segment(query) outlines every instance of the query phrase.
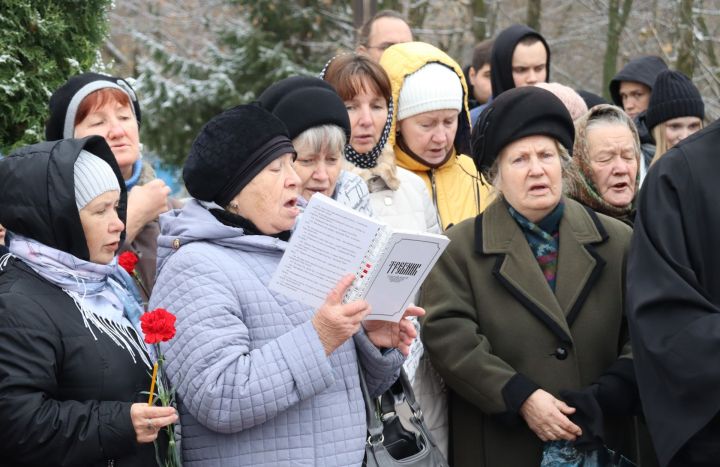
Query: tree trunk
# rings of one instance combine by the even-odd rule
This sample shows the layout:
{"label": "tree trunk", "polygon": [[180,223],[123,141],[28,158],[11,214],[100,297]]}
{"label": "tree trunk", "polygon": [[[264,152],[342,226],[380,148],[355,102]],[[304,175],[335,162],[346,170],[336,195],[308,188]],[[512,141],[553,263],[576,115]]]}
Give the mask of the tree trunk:
{"label": "tree trunk", "polygon": [[[617,69],[617,59],[620,39],[632,6],[632,0],[623,0],[622,7],[620,5],[620,0],[610,0],[608,4],[608,24],[606,48],[603,64],[603,83],[609,83],[611,79],[615,76]],[[605,99],[612,102],[607,85],[603,92]]]}
{"label": "tree trunk", "polygon": [[487,8],[485,0],[474,0],[471,2],[473,25],[473,34],[476,42],[480,42],[488,37],[487,32],[488,32],[487,23],[488,19]]}
{"label": "tree trunk", "polygon": [[541,31],[541,0],[528,0],[527,11],[527,25],[532,28],[539,32]]}
{"label": "tree trunk", "polygon": [[677,24],[679,41],[676,69],[681,72],[692,78],[695,66],[695,61],[694,46],[695,46],[693,18],[693,0],[681,0],[679,7],[679,21]]}

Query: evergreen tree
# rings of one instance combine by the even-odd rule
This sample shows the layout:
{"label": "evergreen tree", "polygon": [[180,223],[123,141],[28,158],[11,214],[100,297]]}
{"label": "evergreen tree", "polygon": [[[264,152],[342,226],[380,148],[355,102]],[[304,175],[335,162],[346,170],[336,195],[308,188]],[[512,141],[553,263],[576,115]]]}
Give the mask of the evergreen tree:
{"label": "evergreen tree", "polygon": [[98,62],[98,50],[107,33],[106,11],[112,0],[0,0],[0,152],[8,153],[12,148],[44,140],[44,124],[48,114],[48,101],[52,92],[70,76],[89,69]]}
{"label": "evergreen tree", "polygon": [[151,150],[160,154],[165,162],[175,165],[182,165],[193,139],[205,122],[224,109],[243,103],[251,102],[268,86],[278,80],[294,74],[317,75],[326,61],[342,48],[351,48],[354,40],[352,27],[350,2],[332,2],[325,0],[303,0],[295,2],[278,2],[274,0],[235,0],[228,2],[237,6],[238,18],[205,18],[205,26],[213,31],[217,38],[215,45],[207,47],[202,56],[191,58],[177,54],[169,54],[157,35],[137,35],[151,55],[151,59],[142,61],[137,67],[140,73],[137,84],[143,110],[143,142]]}

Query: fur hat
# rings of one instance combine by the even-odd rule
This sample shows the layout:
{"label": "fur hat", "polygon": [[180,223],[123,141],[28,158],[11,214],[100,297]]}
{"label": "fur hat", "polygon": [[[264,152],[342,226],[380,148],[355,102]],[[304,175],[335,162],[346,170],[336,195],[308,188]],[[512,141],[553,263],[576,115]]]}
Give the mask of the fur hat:
{"label": "fur hat", "polygon": [[451,109],[460,112],[463,105],[463,90],[458,75],[448,67],[439,63],[429,63],[405,78],[399,93],[397,117],[398,121],[422,113],[436,110]]}
{"label": "fur hat", "polygon": [[680,72],[669,70],[662,72],[657,76],[650,99],[645,119],[648,129],[652,131],[654,127],[661,123],[674,118],[692,116],[703,119],[705,115],[703,101],[698,90],[689,78]]}
{"label": "fur hat", "polygon": [[319,78],[303,76],[294,76],[277,82],[270,86],[259,96],[258,100],[262,107],[271,112],[283,122],[288,130],[289,138],[294,139],[308,128],[329,124],[335,125],[343,129],[348,140],[350,139],[351,129],[348,113],[343,101],[330,84]]}
{"label": "fur hat", "polygon": [[45,128],[46,140],[51,141],[67,138],[72,138],[74,134],[75,118],[78,109],[84,98],[95,91],[106,88],[113,88],[121,90],[127,94],[131,103],[131,107],[139,126],[141,119],[140,105],[133,89],[124,79],[95,73],[88,72],[72,77],[52,94],[49,103],[50,115]]}
{"label": "fur hat", "polygon": [[498,96],[481,113],[471,135],[472,157],[479,172],[486,174],[504,147],[524,137],[535,135],[545,135],[555,139],[571,153],[573,145],[575,132],[572,118],[562,101],[549,91],[533,86],[509,89]]}
{"label": "fur hat", "polygon": [[271,113],[256,104],[248,104],[235,107],[215,116],[203,126],[193,143],[183,169],[183,177],[187,190],[194,198],[204,201],[212,201],[224,207],[261,171],[274,160],[287,153],[295,153],[285,125]]}
{"label": "fur hat", "polygon": [[120,187],[116,176],[109,164],[100,158],[85,150],[81,150],[74,164],[74,188],[76,205],[79,211],[89,204],[93,199],[102,194],[109,191],[116,191],[120,192]]}

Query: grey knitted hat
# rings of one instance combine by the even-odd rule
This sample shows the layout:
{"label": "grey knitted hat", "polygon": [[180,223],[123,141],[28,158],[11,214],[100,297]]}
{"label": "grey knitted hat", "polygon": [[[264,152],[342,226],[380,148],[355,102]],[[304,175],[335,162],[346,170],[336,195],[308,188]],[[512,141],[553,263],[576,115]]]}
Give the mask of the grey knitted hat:
{"label": "grey knitted hat", "polygon": [[121,191],[117,177],[108,163],[86,150],[81,150],[74,165],[74,186],[76,206],[79,211],[89,204],[93,199],[102,194],[109,191]]}

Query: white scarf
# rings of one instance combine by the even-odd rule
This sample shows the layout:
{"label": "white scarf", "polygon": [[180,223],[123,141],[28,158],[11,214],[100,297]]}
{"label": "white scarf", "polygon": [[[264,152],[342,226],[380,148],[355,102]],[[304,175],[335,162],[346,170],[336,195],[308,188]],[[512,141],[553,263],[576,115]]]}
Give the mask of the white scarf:
{"label": "white scarf", "polygon": [[72,298],[83,318],[85,326],[97,341],[97,337],[90,323],[98,330],[106,335],[117,345],[127,351],[135,362],[138,355],[148,368],[152,368],[147,352],[136,329],[142,310],[141,306],[128,290],[128,283],[115,259],[108,266],[82,260],[68,253],[55,249],[29,238],[14,233],[9,248],[11,254],[17,257],[44,279],[56,286]]}

